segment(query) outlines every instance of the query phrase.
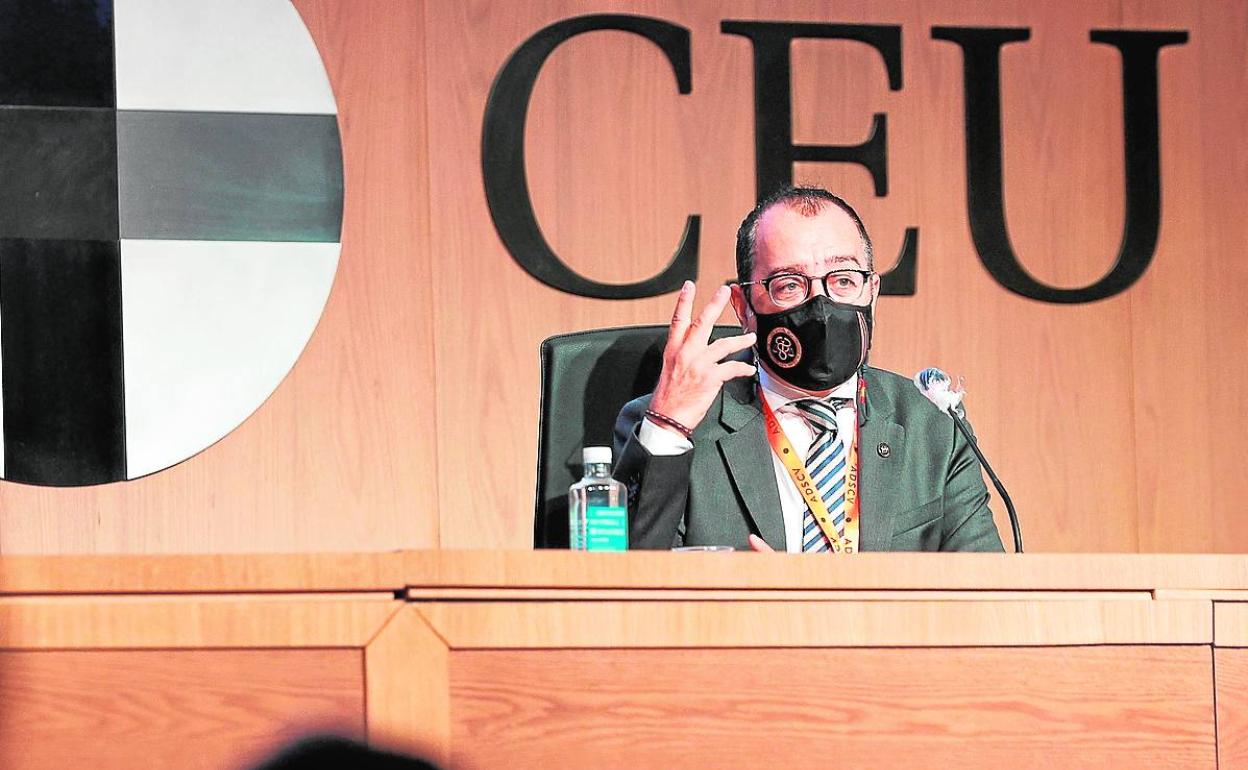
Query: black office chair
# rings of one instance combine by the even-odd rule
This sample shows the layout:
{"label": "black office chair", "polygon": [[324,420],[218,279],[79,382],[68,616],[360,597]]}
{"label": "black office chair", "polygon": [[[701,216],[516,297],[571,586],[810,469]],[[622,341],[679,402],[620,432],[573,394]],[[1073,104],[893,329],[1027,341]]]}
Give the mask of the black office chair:
{"label": "black office chair", "polygon": [[[569,542],[567,489],[582,477],[581,449],[586,446],[612,446],[615,419],[625,403],[652,390],[660,373],[668,325],[654,325],[600,329],[553,336],[541,343],[541,393],[534,535],[534,548],[568,548]],[[741,333],[736,326],[714,326],[712,339]]]}

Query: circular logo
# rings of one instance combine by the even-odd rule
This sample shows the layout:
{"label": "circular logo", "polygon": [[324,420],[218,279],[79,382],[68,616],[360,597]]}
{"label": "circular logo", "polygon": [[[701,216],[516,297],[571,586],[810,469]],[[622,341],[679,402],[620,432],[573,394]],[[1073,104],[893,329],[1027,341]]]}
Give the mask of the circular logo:
{"label": "circular logo", "polygon": [[0,81],[0,273],[4,279],[0,308],[0,479],[49,486],[83,486],[128,480],[162,471],[204,450],[243,423],[282,383],[317,326],[338,269],[342,227],[343,162],[335,99],[319,52],[290,0],[99,0],[94,2],[6,3],[1,24],[24,31],[16,61],[49,54],[55,77],[39,66],[6,70]]}
{"label": "circular logo", "polygon": [[800,360],[802,352],[800,344],[795,334],[786,328],[776,328],[770,332],[767,338],[766,345],[769,356],[775,364],[785,369],[794,367]]}

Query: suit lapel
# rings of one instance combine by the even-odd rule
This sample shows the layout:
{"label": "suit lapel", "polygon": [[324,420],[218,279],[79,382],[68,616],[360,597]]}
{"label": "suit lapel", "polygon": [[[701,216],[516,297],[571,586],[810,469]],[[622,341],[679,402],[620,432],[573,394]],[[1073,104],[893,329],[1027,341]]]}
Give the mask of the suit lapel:
{"label": "suit lapel", "polygon": [[[719,420],[726,432],[717,442],[732,479],[760,536],[778,551],[786,548],[783,516],[770,447],[766,435],[754,380],[740,379],[725,384]],[[859,463],[862,481],[860,551],[881,551],[889,548],[898,504],[906,493],[896,482],[905,457],[906,429],[894,420],[895,409],[892,399],[866,368],[867,408],[860,413]]]}
{"label": "suit lapel", "polygon": [[752,379],[741,379],[728,382],[724,387],[720,418],[720,423],[728,431],[717,443],[737,490],[745,504],[746,510],[760,536],[776,550],[783,551],[786,546],[783,518],[770,449],[766,436],[756,390],[756,381]]}
{"label": "suit lapel", "polygon": [[860,551],[887,551],[893,531],[894,519],[903,490],[897,485],[898,471],[904,461],[905,453],[905,429],[893,419],[894,407],[891,399],[867,369],[867,408],[860,418],[859,464],[862,482]]}

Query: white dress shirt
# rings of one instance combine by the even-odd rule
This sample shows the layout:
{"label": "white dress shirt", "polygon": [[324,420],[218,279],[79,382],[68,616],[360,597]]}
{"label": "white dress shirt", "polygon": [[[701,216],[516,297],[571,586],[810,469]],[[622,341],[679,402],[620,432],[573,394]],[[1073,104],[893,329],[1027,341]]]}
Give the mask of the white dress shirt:
{"label": "white dress shirt", "polygon": [[[784,432],[804,463],[814,438],[814,431],[792,402],[800,399],[813,397],[809,393],[789,386],[770,377],[765,368],[759,366],[758,375],[767,404],[773,411]],[[780,496],[787,551],[794,553],[801,552],[803,523],[806,505],[783,463],[771,452],[773,467]],[[653,455],[678,455],[690,450],[693,445],[688,439],[674,431],[654,424],[647,417],[641,424],[638,437],[643,447]],[[845,443],[846,449],[856,430],[856,393],[858,376],[856,372],[850,379],[833,389],[823,400],[834,398],[849,399],[850,403],[837,412],[838,434]]]}

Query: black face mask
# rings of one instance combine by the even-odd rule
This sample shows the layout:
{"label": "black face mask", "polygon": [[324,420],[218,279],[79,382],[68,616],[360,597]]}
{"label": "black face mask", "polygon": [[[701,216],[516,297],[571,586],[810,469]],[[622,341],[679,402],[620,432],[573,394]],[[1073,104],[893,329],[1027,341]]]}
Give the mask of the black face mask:
{"label": "black face mask", "polygon": [[812,391],[828,390],[848,380],[858,368],[866,363],[873,325],[870,306],[860,306],[836,302],[823,295],[816,295],[799,305],[781,312],[769,314],[757,313],[757,347],[760,357],[777,376],[799,388]]}

